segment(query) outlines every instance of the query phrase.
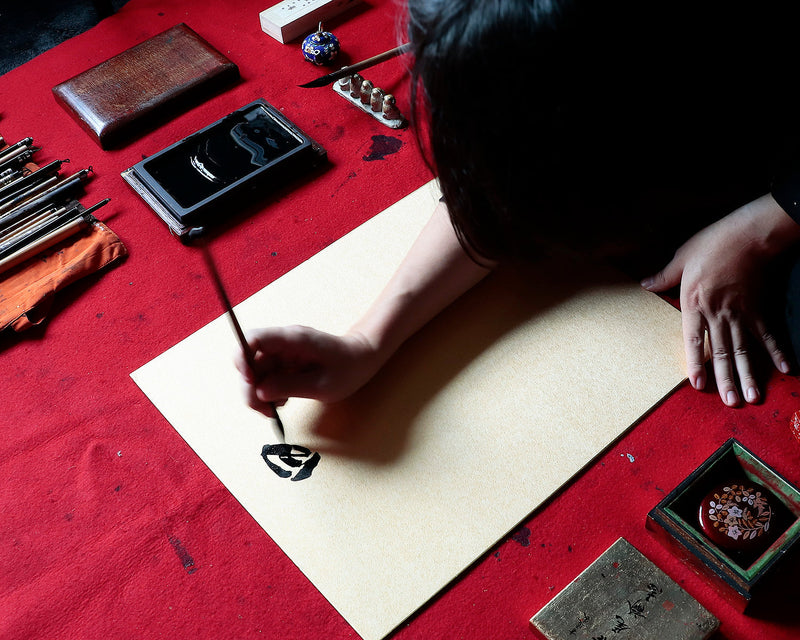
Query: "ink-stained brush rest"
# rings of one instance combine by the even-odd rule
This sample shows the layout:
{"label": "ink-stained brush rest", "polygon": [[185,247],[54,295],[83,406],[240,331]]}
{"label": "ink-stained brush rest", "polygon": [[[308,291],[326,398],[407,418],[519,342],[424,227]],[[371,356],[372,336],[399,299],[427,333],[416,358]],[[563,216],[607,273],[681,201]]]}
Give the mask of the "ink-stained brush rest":
{"label": "ink-stained brush rest", "polygon": [[102,148],[107,149],[119,145],[141,130],[144,126],[168,115],[193,99],[206,95],[239,78],[238,67],[185,24],[181,23],[55,86],[53,90],[56,99]]}

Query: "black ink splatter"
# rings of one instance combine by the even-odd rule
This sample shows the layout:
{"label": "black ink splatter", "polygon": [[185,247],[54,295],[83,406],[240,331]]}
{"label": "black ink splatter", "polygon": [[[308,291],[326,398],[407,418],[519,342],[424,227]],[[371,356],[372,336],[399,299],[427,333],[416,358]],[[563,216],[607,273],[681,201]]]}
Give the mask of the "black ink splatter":
{"label": "black ink splatter", "polygon": [[335,128],[330,138],[332,142],[333,141],[337,140],[343,137],[346,132],[344,127],[338,124]]}
{"label": "black ink splatter", "polygon": [[374,135],[372,138],[372,144],[369,155],[361,157],[365,161],[370,161],[383,160],[387,156],[398,152],[403,144],[400,139],[384,135]]}
{"label": "black ink splatter", "polygon": [[530,542],[530,536],[531,532],[529,528],[524,526],[511,536],[511,540],[512,540],[518,543],[522,546],[525,547],[529,546]]}
{"label": "black ink splatter", "polygon": [[292,481],[304,480],[310,476],[320,460],[320,454],[298,445],[280,444],[264,445],[261,455],[268,466],[275,474],[282,478],[288,478]]}
{"label": "black ink splatter", "polygon": [[168,539],[175,552],[182,564],[184,569],[190,574],[198,570],[200,568],[194,566],[194,561],[192,557],[188,552],[179,539],[171,535]]}

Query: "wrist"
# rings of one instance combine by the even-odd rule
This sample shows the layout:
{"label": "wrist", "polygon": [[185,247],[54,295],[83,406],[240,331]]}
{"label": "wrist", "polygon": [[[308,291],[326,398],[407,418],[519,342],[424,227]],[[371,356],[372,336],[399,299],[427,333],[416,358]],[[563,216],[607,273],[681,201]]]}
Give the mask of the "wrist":
{"label": "wrist", "polygon": [[800,226],[781,206],[770,193],[742,207],[742,211],[747,225],[746,236],[749,240],[746,244],[749,249],[767,258],[773,257],[785,251],[800,241]]}
{"label": "wrist", "polygon": [[367,365],[367,368],[377,370],[389,359],[396,348],[389,347],[384,336],[366,324],[359,322],[347,331],[344,338],[350,342],[354,355],[358,360]]}
{"label": "wrist", "polygon": [[358,344],[364,356],[381,366],[387,361],[412,331],[397,320],[397,315],[391,312],[393,308],[387,309],[385,305],[377,305],[361,318],[347,331],[347,335]]}

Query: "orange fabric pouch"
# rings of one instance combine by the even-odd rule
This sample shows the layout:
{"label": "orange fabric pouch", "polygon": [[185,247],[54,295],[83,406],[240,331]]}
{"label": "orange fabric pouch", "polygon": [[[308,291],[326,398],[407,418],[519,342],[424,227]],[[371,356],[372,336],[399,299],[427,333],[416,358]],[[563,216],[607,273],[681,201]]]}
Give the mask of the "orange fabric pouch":
{"label": "orange fabric pouch", "polygon": [[77,234],[43,251],[0,275],[0,331],[10,327],[18,332],[40,323],[46,318],[56,292],[72,283],[122,259],[127,255],[127,249],[118,237],[103,223],[92,219],[92,224]]}

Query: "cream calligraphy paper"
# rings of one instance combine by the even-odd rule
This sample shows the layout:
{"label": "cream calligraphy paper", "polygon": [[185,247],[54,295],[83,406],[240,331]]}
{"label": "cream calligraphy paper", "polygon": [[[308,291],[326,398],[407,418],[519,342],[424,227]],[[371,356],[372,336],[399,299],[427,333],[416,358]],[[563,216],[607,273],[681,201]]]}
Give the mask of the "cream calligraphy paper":
{"label": "cream calligraphy paper", "polygon": [[[518,524],[684,380],[679,312],[636,284],[566,258],[523,274],[495,274],[453,304],[406,344],[376,378],[350,400],[331,406],[293,398],[281,411],[288,441],[321,454],[311,475],[299,482],[277,476],[261,456],[263,446],[278,443],[271,421],[247,407],[232,359],[237,347],[228,319],[222,316],[133,373],[134,380],[179,433],[254,518],[365,640],[383,638]],[[236,307],[243,328],[301,323],[332,332],[343,332],[364,311],[389,278],[433,210],[439,193],[433,183],[411,194]]]}

